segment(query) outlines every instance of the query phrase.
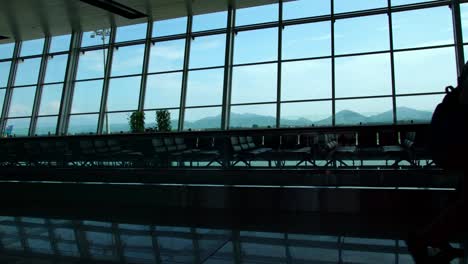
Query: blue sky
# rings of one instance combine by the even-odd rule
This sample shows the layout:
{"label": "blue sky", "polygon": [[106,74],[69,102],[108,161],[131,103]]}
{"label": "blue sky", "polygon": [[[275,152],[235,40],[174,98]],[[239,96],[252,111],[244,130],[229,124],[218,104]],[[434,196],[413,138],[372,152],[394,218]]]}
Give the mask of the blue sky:
{"label": "blue sky", "polygon": [[[306,118],[317,121],[331,115],[331,101],[295,103],[286,101],[303,100],[331,99],[332,93],[331,79],[332,73],[331,58],[282,63],[282,118]],[[453,47],[435,49],[399,52],[395,52],[395,86],[397,95],[433,92],[442,92],[445,86],[456,84],[455,52]],[[351,56],[336,58],[336,98],[391,95],[390,53],[361,56]],[[397,13],[393,14],[393,40],[395,49],[415,48],[454,43],[450,8],[445,6],[435,8]],[[232,112],[276,116],[277,62],[251,66],[235,66],[233,70],[232,104],[265,102],[261,105],[233,106]],[[363,17],[337,20],[335,24],[335,55],[388,50],[390,49],[388,15],[374,15]],[[282,60],[327,56],[331,56],[331,25],[329,21],[288,26],[283,29]],[[218,106],[186,110],[186,120],[191,121],[220,114],[224,72],[222,68],[207,70],[189,71],[186,105],[191,107],[200,106]],[[278,27],[265,29],[239,32],[235,35],[234,64],[278,61],[277,46]],[[182,78],[181,72],[148,75],[145,109],[174,108],[179,107]],[[225,33],[192,39],[189,69],[223,66],[226,40]],[[185,39],[153,43],[150,49],[149,73],[183,70]],[[133,111],[137,108],[141,77],[112,78],[109,85],[108,111]],[[111,77],[141,73],[143,61],[144,45],[137,45],[114,49]],[[99,111],[102,81],[77,82],[72,107],[72,113],[86,113]],[[319,15],[330,14],[330,1],[301,0],[294,2],[284,3],[284,20]],[[348,109],[368,116],[393,109],[390,98],[368,100],[338,100],[336,106],[338,111]],[[104,77],[103,50],[88,51],[80,55],[77,80]],[[278,5],[258,7],[238,10],[236,20],[238,26],[278,20]],[[15,88],[9,116],[30,116],[36,87]],[[40,59],[27,59],[19,63],[15,85],[31,85],[37,82]],[[386,6],[387,0],[335,0],[335,12],[346,12]],[[193,31],[223,28],[226,23],[226,12],[194,16]],[[60,85],[45,87],[40,110],[41,115],[58,113],[61,95]],[[397,105],[432,112],[441,95],[416,97],[397,97]],[[186,18],[155,22],[152,37],[184,33],[186,29]],[[49,57],[45,82],[62,82],[65,74],[66,55]],[[115,39],[119,42],[145,38],[146,24],[118,28]],[[43,40],[24,41],[21,56],[42,53]],[[53,37],[51,48],[53,52],[67,50],[71,36]],[[0,95],[2,99],[9,70],[9,62],[0,63]],[[99,45],[103,42],[99,37],[91,38],[91,32],[85,32],[82,46]],[[96,123],[96,115],[72,117],[72,123]],[[465,39],[468,26],[468,9],[465,3],[462,7],[462,20]],[[112,114],[112,122],[125,124],[128,113]],[[10,45],[0,45],[0,59],[7,58],[12,49]],[[421,2],[425,1],[392,0],[394,5]],[[45,124],[56,119],[44,118],[40,121]],[[178,110],[174,110],[172,118],[177,119]],[[11,120],[18,123],[23,120]]]}

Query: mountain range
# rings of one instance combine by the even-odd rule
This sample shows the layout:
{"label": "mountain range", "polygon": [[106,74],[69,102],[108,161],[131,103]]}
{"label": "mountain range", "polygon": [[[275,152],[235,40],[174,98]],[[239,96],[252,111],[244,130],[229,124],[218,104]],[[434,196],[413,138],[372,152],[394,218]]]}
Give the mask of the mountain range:
{"label": "mountain range", "polygon": [[[336,124],[340,125],[344,124],[349,125],[372,124],[393,123],[393,111],[389,111],[369,116],[365,116],[359,113],[349,110],[343,110],[335,114],[335,120]],[[261,115],[249,113],[243,114],[231,113],[230,126],[234,128],[239,127],[251,127],[255,126],[262,127],[275,126],[276,122],[276,118],[272,116]],[[406,107],[399,107],[397,110],[398,119],[402,121],[425,122],[431,120],[432,112],[418,110]],[[281,119],[281,125],[285,127],[312,126],[324,126],[332,124],[332,116],[324,119],[314,121],[306,118],[295,118],[295,119],[286,117]],[[208,128],[215,128],[219,127],[221,116],[208,117],[195,121],[186,121],[184,127],[196,130]]]}
{"label": "mountain range", "polygon": [[[337,125],[383,124],[388,124],[393,122],[393,111],[388,111],[368,116],[349,110],[343,110],[336,113],[335,120]],[[241,114],[235,113],[231,113],[230,124],[231,128],[273,127],[276,125],[276,118],[272,116],[262,115],[250,113]],[[432,116],[432,112],[418,110],[406,107],[398,107],[397,112],[399,123],[409,122],[413,121],[414,123],[423,122],[429,122]],[[281,127],[288,127],[326,126],[332,125],[332,117],[328,117],[320,120],[313,120],[303,117],[285,117],[281,119]],[[185,129],[197,130],[212,129],[219,129],[221,121],[221,115],[199,119],[195,121],[186,121],[184,125]],[[88,133],[96,129],[95,123],[91,124],[83,123],[78,127],[69,133],[75,134]],[[121,131],[128,131],[130,126],[126,123],[115,123],[110,125],[112,133],[118,133]],[[18,134],[27,133],[27,128],[16,127],[14,134]],[[171,123],[173,130],[178,128],[178,119],[172,119]],[[146,127],[150,128],[155,126],[154,120],[146,120]],[[43,128],[42,134],[47,134],[48,128]],[[50,131],[55,131],[55,128],[51,128]],[[312,115],[315,113],[307,113]]]}

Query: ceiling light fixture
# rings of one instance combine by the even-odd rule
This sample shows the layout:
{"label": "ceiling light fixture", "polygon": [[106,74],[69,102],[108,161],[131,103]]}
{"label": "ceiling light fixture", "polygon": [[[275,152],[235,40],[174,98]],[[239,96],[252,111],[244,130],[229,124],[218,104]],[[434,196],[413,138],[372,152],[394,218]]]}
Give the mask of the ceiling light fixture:
{"label": "ceiling light fixture", "polygon": [[140,18],[147,17],[147,15],[130,7],[124,5],[112,0],[79,0],[81,1],[94,6],[100,8],[129,19],[136,19]]}

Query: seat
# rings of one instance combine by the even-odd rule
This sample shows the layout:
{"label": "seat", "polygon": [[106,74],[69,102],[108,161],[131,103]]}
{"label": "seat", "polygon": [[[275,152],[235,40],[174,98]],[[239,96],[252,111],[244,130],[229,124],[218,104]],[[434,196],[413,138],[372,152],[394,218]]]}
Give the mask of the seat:
{"label": "seat", "polygon": [[392,160],[394,161],[390,166],[394,167],[399,166],[402,161],[408,161],[411,165],[415,165],[411,157],[411,152],[413,141],[408,138],[404,136],[402,139],[401,145],[398,141],[398,134],[394,131],[384,131],[379,133],[379,140],[386,164],[388,167],[388,161]]}
{"label": "seat", "polygon": [[208,167],[216,163],[223,166],[223,162],[221,160],[221,154],[219,150],[215,148],[214,143],[214,138],[210,137],[204,137],[198,138],[198,148],[189,147],[184,138],[180,137],[181,138],[176,138],[176,144],[179,146],[178,149],[184,149],[185,151],[184,156],[184,160],[190,160],[190,166],[193,166],[194,161],[195,163],[196,161],[198,166],[200,162],[207,162],[206,167]]}
{"label": "seat", "polygon": [[335,162],[335,166],[336,164],[337,161],[341,166],[346,167],[350,166],[344,161],[348,160],[352,160],[352,166],[356,165],[355,164],[355,160],[357,159],[358,149],[356,145],[356,140],[354,132],[350,132],[346,133],[342,133],[337,136],[335,134],[335,139],[330,141],[332,146],[335,148],[331,150],[332,158]]}
{"label": "seat", "polygon": [[298,135],[293,134],[289,135],[281,136],[281,144],[279,149],[274,150],[270,149],[262,155],[269,163],[270,168],[273,161],[276,167],[282,167],[286,166],[286,161],[291,161],[296,162],[295,165],[296,167],[302,164],[306,164],[311,163],[314,167],[316,162],[311,159],[311,149],[309,146],[300,144],[300,136]]}
{"label": "seat", "polygon": [[367,127],[362,127],[358,133],[358,146],[357,144],[358,151],[357,155],[360,161],[360,166],[365,166],[365,160],[370,162],[375,161],[384,160],[384,158],[378,140],[378,133],[375,129]]}

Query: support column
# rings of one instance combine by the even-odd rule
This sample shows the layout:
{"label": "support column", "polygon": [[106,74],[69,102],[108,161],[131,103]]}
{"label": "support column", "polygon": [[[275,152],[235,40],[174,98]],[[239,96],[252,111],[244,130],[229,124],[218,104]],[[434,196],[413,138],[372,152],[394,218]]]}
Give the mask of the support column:
{"label": "support column", "polygon": [[232,240],[231,238],[233,245],[234,263],[236,264],[240,264],[243,262],[242,259],[242,250],[240,242],[240,232],[236,230],[233,230],[232,233]]}
{"label": "support column", "polygon": [[82,229],[82,221],[73,221],[73,228],[77,247],[80,254],[80,258],[85,259],[89,259],[90,257],[90,250],[88,241],[87,241],[85,232]]}
{"label": "support column", "polygon": [[286,264],[292,264],[293,262],[293,260],[290,248],[289,241],[289,237],[288,233],[284,233],[285,252],[286,258]]}
{"label": "support column", "polygon": [[201,263],[200,248],[198,238],[198,236],[195,228],[192,227],[190,228],[191,232],[192,241],[193,249],[193,254],[194,252],[193,259],[194,263]]}
{"label": "support column", "polygon": [[27,235],[25,231],[21,217],[15,217],[14,220],[17,227],[19,237],[21,246],[23,247],[24,251],[29,253],[31,252],[31,248],[30,247],[27,239]]}
{"label": "support column", "polygon": [[60,256],[60,251],[58,247],[57,237],[56,237],[53,229],[53,225],[50,220],[51,219],[45,219],[45,224],[47,227],[49,239],[53,253],[56,256]]}
{"label": "support column", "polygon": [[120,234],[120,230],[118,224],[116,223],[112,223],[111,228],[112,228],[112,232],[114,243],[115,248],[116,250],[116,254],[120,260],[121,263],[127,263],[126,258],[124,252],[124,245],[122,242]]}
{"label": "support column", "polygon": [[151,229],[150,233],[152,240],[152,246],[154,254],[156,264],[161,264],[162,262],[161,256],[160,247],[157,235],[156,227],[155,225],[151,225]]}

